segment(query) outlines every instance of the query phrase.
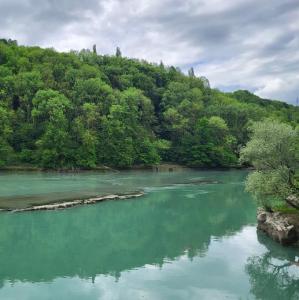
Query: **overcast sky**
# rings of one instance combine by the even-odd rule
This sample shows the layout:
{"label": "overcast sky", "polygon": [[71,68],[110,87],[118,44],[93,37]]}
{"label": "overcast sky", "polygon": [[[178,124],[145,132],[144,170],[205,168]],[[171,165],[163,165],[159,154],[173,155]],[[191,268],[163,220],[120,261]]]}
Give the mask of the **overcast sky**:
{"label": "overcast sky", "polygon": [[299,94],[299,0],[85,0],[0,0],[0,37],[17,39],[20,44],[53,47],[61,52],[73,49],[91,48],[93,44],[97,44],[98,54],[114,54],[116,46],[120,46],[124,56],[148,59],[152,62],[162,62],[180,67],[184,71],[193,66],[197,75],[208,77],[212,86],[227,91],[238,89],[248,89],[263,97],[283,100],[293,104]]}

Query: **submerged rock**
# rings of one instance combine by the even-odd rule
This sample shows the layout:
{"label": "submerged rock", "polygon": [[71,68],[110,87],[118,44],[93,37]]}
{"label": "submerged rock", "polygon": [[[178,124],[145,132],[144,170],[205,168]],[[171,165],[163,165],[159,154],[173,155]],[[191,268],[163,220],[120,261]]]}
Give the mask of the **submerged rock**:
{"label": "submerged rock", "polygon": [[186,181],[174,183],[172,185],[197,185],[214,184],[219,184],[223,182],[217,180],[211,179],[200,179],[196,180]]}
{"label": "submerged rock", "polygon": [[294,243],[299,240],[299,230],[294,221],[291,217],[286,214],[283,214],[279,212],[269,212],[259,207],[257,214],[258,225],[258,229],[263,231],[274,240],[278,242],[283,245],[289,245]]}
{"label": "submerged rock", "polygon": [[221,181],[212,179],[203,179],[199,180],[193,180],[187,183],[192,185],[209,184],[218,184],[222,183]]}

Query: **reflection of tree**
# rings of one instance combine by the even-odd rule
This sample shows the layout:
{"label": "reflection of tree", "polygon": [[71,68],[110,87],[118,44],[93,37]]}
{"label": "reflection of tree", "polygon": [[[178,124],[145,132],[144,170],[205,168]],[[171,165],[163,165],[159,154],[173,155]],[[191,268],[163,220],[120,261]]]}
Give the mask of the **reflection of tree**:
{"label": "reflection of tree", "polygon": [[[172,260],[181,255],[186,253],[190,259],[198,255],[204,256],[210,244],[211,236],[221,237],[225,235],[233,234],[243,226],[255,220],[254,206],[243,192],[243,186],[230,184],[200,186],[187,186],[187,191],[181,188],[172,190],[168,189],[151,193],[143,199],[103,203],[98,205],[57,212],[45,212],[17,214],[1,214],[0,219],[0,285],[3,280],[50,281],[57,277],[70,276],[79,276],[83,278],[94,278],[98,274],[109,274],[118,278],[122,271],[140,267],[146,264],[153,264],[162,266],[166,260]],[[186,193],[198,194],[193,198],[186,198]],[[211,192],[204,195],[200,194],[202,188]],[[235,176],[231,181],[238,181]]]}
{"label": "reflection of tree", "polygon": [[[261,299],[265,300],[269,299],[274,300],[295,300],[299,299],[299,269],[295,261],[296,253],[298,256],[298,249],[292,248],[287,249],[275,244],[275,243],[266,237],[262,233],[258,233],[259,241],[267,247],[268,251],[264,254],[260,256],[254,256],[249,258],[247,263],[246,270],[250,277],[251,291],[257,299]],[[290,270],[292,266],[294,269]]]}

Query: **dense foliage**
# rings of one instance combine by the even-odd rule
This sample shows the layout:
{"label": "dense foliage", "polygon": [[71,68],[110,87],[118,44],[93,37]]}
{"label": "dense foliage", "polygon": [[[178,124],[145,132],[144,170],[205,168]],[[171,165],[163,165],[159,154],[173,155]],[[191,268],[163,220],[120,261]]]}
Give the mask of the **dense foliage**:
{"label": "dense foliage", "polygon": [[295,179],[295,175],[296,171],[299,167],[299,127],[293,128],[289,125],[269,120],[254,123],[251,128],[252,132],[252,136],[246,146],[241,151],[240,159],[251,163],[255,167],[255,171],[249,174],[246,183],[247,190],[252,193],[261,204],[267,208],[271,208],[280,201],[284,201],[289,196],[299,194],[299,188]]}
{"label": "dense foliage", "polygon": [[239,150],[248,140],[248,123],[270,117],[294,125],[299,123],[299,109],[281,102],[264,100],[246,91],[238,91],[234,93],[223,93],[210,87],[207,79],[195,77],[193,68],[186,77],[179,69],[123,57],[118,47],[115,56],[98,55],[95,48],[78,52],[59,53],[52,49],[18,46],[14,40],[0,40],[0,166],[25,164],[36,165],[48,168],[92,168],[99,165],[126,167],[137,164],[154,164],[163,161],[175,162],[193,166],[228,166],[236,164]]}

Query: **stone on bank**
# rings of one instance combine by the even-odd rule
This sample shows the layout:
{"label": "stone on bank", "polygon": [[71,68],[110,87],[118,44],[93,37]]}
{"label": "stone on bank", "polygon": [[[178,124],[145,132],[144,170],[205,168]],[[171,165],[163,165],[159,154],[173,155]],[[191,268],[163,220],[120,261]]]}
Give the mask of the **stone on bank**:
{"label": "stone on bank", "polygon": [[274,240],[278,242],[283,245],[290,245],[298,242],[299,238],[299,220],[298,216],[296,216],[279,212],[269,212],[262,208],[259,208],[257,212],[258,229],[262,230],[264,232]]}

